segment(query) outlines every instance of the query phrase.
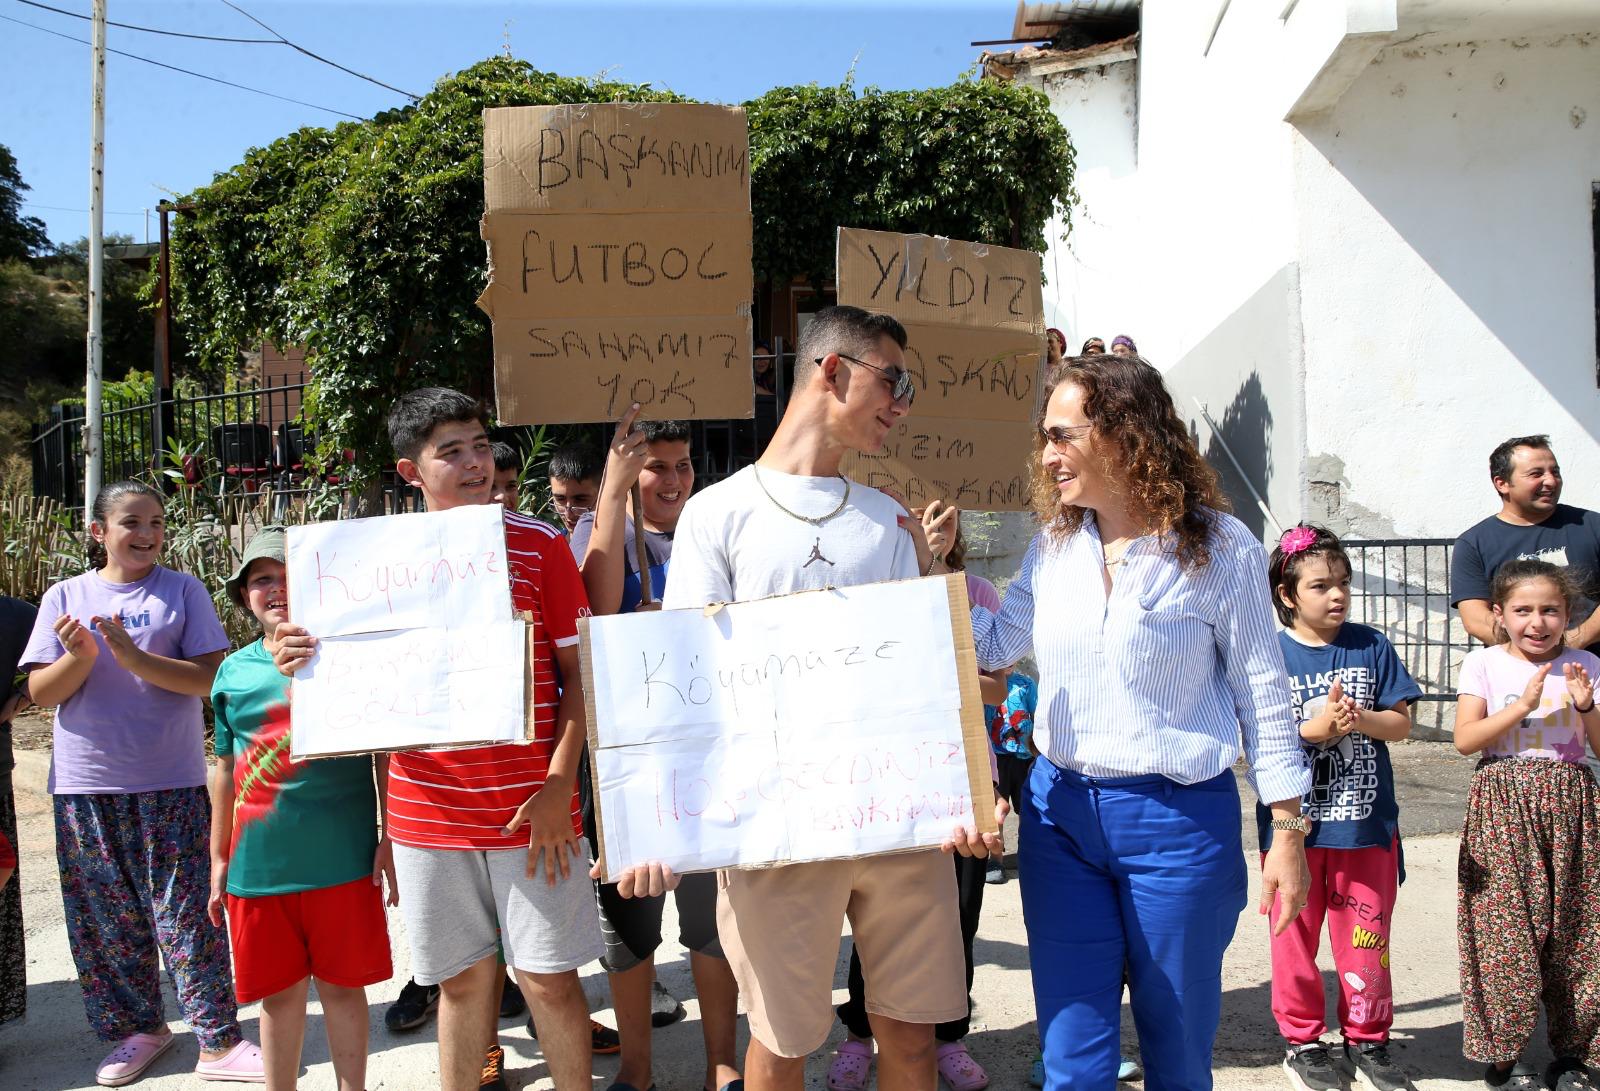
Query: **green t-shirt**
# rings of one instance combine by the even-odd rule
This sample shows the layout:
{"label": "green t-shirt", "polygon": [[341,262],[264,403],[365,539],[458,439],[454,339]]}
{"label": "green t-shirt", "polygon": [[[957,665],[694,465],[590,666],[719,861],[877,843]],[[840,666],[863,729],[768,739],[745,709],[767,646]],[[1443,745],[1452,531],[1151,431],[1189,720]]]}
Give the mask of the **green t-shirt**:
{"label": "green t-shirt", "polygon": [[233,835],[227,884],[227,892],[245,898],[334,887],[371,874],[377,842],[375,793],[372,759],[363,757],[291,761],[288,681],[275,667],[263,641],[258,640],[223,660],[211,692],[215,716],[215,752],[232,756],[234,763]]}

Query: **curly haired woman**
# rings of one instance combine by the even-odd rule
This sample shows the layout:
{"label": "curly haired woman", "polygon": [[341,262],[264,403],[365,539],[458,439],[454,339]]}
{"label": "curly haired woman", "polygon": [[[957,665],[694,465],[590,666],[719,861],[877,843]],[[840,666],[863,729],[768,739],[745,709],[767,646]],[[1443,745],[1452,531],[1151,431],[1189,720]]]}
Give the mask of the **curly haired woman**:
{"label": "curly haired woman", "polygon": [[1034,737],[1039,752],[1020,809],[1019,867],[1047,1089],[1113,1086],[1119,1062],[1120,999],[1125,965],[1149,1085],[1180,1091],[1209,1090],[1212,1048],[1220,1015],[1222,957],[1247,896],[1239,798],[1232,771],[1241,734],[1257,794],[1273,811],[1274,838],[1264,864],[1262,912],[1278,894],[1280,932],[1304,904],[1308,885],[1300,798],[1309,787],[1268,595],[1266,554],[1259,540],[1225,511],[1214,473],[1202,459],[1156,369],[1138,357],[1097,355],[1069,358],[1049,374],[1035,441],[1034,500],[1042,524],[998,613],[973,610],[980,666],[1008,666],[1032,649],[1041,671]]}

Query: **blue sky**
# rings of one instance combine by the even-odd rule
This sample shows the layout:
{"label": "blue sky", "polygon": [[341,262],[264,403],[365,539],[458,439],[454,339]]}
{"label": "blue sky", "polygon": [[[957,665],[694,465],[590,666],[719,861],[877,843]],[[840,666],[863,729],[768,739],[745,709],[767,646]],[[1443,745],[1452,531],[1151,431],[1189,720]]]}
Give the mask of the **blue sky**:
{"label": "blue sky", "polygon": [[[742,3],[523,3],[235,0],[290,41],[403,90],[424,94],[438,78],[505,49],[507,33],[513,54],[551,71],[651,83],[708,101],[739,102],[777,85],[839,82],[855,60],[857,85],[905,89],[949,84],[977,58],[970,41],[1008,37],[1016,5],[1003,0],[887,0],[858,4],[746,0]],[[147,210],[165,197],[190,190],[240,161],[244,152],[303,126],[333,124],[341,118],[323,110],[255,95],[112,55],[107,66],[106,229],[144,238]],[[44,219],[52,239],[66,243],[87,233],[91,63],[89,46],[0,20],[0,143],[10,147],[30,188],[24,212]],[[404,98],[278,46],[194,41],[111,27],[108,46],[361,117],[404,103]],[[253,38],[269,35],[218,0],[107,0],[110,20],[195,34]],[[88,40],[90,23],[10,0],[0,0],[0,16]],[[91,0],[39,0],[87,15]]]}

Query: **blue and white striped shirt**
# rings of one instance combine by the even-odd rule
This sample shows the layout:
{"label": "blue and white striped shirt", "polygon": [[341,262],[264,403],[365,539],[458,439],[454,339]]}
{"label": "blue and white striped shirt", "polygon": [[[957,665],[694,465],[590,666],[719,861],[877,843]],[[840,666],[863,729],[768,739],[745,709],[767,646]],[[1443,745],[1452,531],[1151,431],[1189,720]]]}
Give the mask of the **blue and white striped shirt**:
{"label": "blue and white striped shirt", "polygon": [[1087,513],[1080,531],[1057,543],[1042,532],[1031,543],[1017,577],[1009,585],[999,614],[975,607],[972,619],[979,663],[987,670],[1010,666],[1032,649],[1039,665],[1039,704],[1035,719],[1035,744],[1051,762],[1090,777],[1118,777],[1159,774],[1185,785],[1210,779],[1231,767],[1242,744],[1259,798],[1267,803],[1304,796],[1311,783],[1291,709],[1288,683],[1268,595],[1265,549],[1237,519],[1218,512],[1210,544],[1210,563],[1186,574],[1170,548],[1152,535],[1134,541],[1117,571],[1108,600],[1104,587],[1102,543],[1092,513]]}

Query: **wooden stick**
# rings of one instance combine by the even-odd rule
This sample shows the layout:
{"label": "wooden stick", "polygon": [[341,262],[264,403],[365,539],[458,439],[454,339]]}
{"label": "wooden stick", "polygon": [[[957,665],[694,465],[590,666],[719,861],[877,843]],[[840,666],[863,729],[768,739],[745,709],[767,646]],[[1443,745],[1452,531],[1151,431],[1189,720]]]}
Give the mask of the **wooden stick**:
{"label": "wooden stick", "polygon": [[631,487],[632,515],[635,531],[635,558],[639,576],[641,589],[640,606],[646,606],[654,602],[648,551],[643,523],[642,492],[640,484],[636,481]]}

